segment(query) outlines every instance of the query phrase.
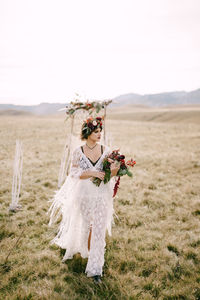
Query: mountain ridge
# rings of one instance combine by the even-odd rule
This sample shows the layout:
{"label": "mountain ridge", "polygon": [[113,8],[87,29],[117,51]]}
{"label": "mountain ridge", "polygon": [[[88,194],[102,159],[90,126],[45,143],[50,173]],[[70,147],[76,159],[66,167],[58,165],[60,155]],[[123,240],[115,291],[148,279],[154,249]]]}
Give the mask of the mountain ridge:
{"label": "mountain ridge", "polygon": [[[112,99],[114,101],[108,107],[118,107],[128,105],[139,105],[151,108],[154,107],[165,107],[170,106],[181,105],[200,104],[200,88],[189,92],[182,91],[164,92],[165,93],[146,94],[142,95],[134,93],[129,93],[120,95]],[[43,102],[36,105],[24,105],[4,104],[0,104],[0,111],[4,110],[5,111],[12,110],[19,111],[23,111],[38,115],[43,115],[59,113],[58,110],[65,107],[68,103],[59,103],[57,102],[53,103]]]}

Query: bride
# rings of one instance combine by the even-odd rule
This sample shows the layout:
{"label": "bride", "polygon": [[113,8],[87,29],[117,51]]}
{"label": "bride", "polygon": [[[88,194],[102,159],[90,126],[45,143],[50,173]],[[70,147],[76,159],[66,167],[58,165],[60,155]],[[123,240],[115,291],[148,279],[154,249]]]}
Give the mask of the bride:
{"label": "bride", "polygon": [[[101,281],[102,271],[104,263],[105,241],[106,229],[111,236],[111,228],[113,221],[113,193],[114,181],[113,177],[106,185],[102,180],[100,186],[97,186],[91,181],[96,177],[103,180],[105,175],[103,171],[103,160],[110,152],[109,148],[98,143],[100,141],[102,128],[102,117],[93,118],[91,117],[83,122],[81,133],[81,140],[85,141],[85,144],[75,149],[73,153],[70,172],[64,183],[60,189],[56,191],[54,197],[50,200],[52,203],[48,211],[50,214],[49,226],[54,222],[62,215],[62,219],[59,226],[58,233],[50,243],[56,244],[66,250],[65,254],[62,261],[73,258],[74,254],[79,253],[84,258],[88,258],[86,269],[85,271],[88,277],[93,277],[94,281],[100,283]],[[116,176],[119,168],[115,163],[111,163],[111,177]]]}

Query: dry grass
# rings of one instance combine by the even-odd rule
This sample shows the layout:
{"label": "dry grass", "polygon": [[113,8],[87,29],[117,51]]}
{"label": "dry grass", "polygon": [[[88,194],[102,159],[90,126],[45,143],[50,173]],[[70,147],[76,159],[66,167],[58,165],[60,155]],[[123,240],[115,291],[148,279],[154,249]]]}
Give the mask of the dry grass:
{"label": "dry grass", "polygon": [[[200,217],[200,187],[199,183],[200,177],[200,121],[195,123],[185,122],[155,122],[123,120],[109,120],[108,129],[112,135],[114,146],[119,146],[123,153],[136,159],[137,163],[133,170],[134,174],[133,178],[122,178],[119,192],[115,200],[115,209],[117,216],[111,237],[107,237],[103,284],[97,287],[84,273],[86,261],[77,256],[63,264],[60,262],[64,252],[56,246],[50,246],[49,241],[55,234],[57,226],[48,229],[48,219],[46,212],[49,206],[48,200],[56,189],[61,156],[66,134],[66,125],[62,118],[12,117],[2,117],[0,121],[1,129],[1,164],[0,168],[1,176],[0,201],[1,205],[0,243],[1,247],[0,259],[1,263],[0,276],[0,299],[137,299],[163,299],[167,300],[186,299],[200,299],[200,229],[199,225]],[[21,195],[20,202],[23,206],[23,210],[16,213],[9,213],[8,209],[11,198],[11,188],[15,142],[17,138],[23,140],[24,146],[24,160]],[[6,256],[24,228],[24,233],[18,244],[11,253],[6,264],[4,264]]]}
{"label": "dry grass", "polygon": [[109,111],[110,115],[110,119],[115,120],[122,120],[139,121],[156,122],[163,123],[161,122],[176,123],[193,123],[200,124],[200,105],[187,105],[168,107],[147,107],[142,108],[137,106],[130,105],[123,108],[117,107]]}

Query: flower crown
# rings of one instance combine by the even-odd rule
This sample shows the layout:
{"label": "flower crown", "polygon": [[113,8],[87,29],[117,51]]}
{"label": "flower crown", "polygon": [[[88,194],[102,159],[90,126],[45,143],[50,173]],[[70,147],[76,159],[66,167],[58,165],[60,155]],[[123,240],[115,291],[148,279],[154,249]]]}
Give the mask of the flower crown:
{"label": "flower crown", "polygon": [[90,117],[86,120],[84,122],[82,126],[82,136],[85,138],[87,138],[92,132],[98,128],[102,129],[103,124],[102,121],[103,119],[104,121],[104,117],[103,116],[101,117],[95,117],[97,118]]}

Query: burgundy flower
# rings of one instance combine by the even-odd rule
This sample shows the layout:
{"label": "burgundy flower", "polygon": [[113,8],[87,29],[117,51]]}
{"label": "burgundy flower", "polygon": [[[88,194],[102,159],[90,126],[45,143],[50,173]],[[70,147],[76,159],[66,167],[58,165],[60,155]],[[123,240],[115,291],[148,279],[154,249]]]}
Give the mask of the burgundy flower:
{"label": "burgundy flower", "polygon": [[94,127],[92,123],[88,123],[88,127],[92,130],[94,130]]}
{"label": "burgundy flower", "polygon": [[121,160],[124,160],[125,158],[125,156],[124,155],[120,155],[118,158]]}

